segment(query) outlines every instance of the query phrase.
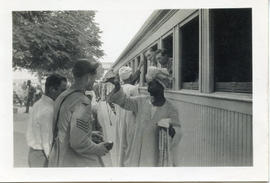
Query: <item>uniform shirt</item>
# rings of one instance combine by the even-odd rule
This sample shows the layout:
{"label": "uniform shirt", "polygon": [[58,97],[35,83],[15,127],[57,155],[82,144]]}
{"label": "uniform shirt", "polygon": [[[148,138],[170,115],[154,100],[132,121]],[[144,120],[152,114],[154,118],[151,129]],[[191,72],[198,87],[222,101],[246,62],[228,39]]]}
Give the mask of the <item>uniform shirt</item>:
{"label": "uniform shirt", "polygon": [[41,99],[36,102],[33,107],[33,108],[28,125],[27,134],[27,142],[28,146],[34,149],[39,150],[44,150],[45,153],[48,158],[50,150],[50,149],[52,141],[52,126],[54,107],[54,101],[49,97],[45,95],[42,95]]}
{"label": "uniform shirt", "polygon": [[49,158],[49,167],[97,167],[104,166],[101,158],[98,153],[99,147],[96,143],[92,141],[92,125],[93,123],[91,102],[87,96],[85,96],[84,91],[80,91],[72,89],[68,89],[59,95],[55,102],[54,109],[53,131],[55,137],[51,152]]}

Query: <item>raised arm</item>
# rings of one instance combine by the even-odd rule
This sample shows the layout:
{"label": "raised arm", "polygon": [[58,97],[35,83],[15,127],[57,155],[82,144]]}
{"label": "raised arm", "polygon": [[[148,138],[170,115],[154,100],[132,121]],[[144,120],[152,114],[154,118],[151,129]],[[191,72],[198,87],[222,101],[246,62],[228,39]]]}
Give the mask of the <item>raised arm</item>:
{"label": "raised arm", "polygon": [[109,80],[115,87],[112,91],[108,96],[108,102],[111,102],[117,104],[121,107],[127,110],[132,111],[136,113],[138,112],[138,102],[135,98],[131,97],[127,97],[124,93],[122,88],[121,87],[118,79],[116,78],[114,78]]}
{"label": "raised arm", "polygon": [[144,62],[146,61],[142,60],[139,65],[136,71],[132,74],[131,79],[131,84],[134,85],[140,78],[141,70],[142,66],[146,63]]}

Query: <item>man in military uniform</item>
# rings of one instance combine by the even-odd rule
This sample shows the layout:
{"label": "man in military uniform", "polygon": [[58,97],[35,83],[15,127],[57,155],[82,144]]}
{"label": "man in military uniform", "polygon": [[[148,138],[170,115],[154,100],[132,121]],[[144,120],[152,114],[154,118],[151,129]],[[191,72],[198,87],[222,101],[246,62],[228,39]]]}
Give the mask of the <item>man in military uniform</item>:
{"label": "man in military uniform", "polygon": [[99,66],[99,62],[92,61],[85,59],[81,59],[77,61],[72,70],[74,78],[74,82],[72,86],[58,97],[55,103],[54,126],[53,130],[54,136],[54,140],[50,156],[49,157],[49,167],[99,167],[104,165],[100,156],[104,156],[108,151],[106,147],[109,143],[103,142],[97,144],[91,140],[92,132],[92,109],[91,102],[85,94],[85,90],[91,90],[96,79],[96,70]]}

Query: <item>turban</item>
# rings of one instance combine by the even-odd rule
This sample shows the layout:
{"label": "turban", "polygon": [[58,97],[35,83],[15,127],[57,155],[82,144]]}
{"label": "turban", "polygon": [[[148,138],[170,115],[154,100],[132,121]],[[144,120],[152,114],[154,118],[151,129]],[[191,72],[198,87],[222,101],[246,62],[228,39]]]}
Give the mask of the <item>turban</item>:
{"label": "turban", "polygon": [[147,71],[146,77],[146,81],[149,82],[153,80],[155,80],[161,84],[164,88],[164,89],[169,87],[170,85],[170,77],[168,72],[166,68],[158,68],[154,66],[150,66]]}
{"label": "turban", "polygon": [[124,66],[120,68],[119,71],[119,76],[122,81],[127,79],[131,76],[132,72],[132,68],[125,66]]}

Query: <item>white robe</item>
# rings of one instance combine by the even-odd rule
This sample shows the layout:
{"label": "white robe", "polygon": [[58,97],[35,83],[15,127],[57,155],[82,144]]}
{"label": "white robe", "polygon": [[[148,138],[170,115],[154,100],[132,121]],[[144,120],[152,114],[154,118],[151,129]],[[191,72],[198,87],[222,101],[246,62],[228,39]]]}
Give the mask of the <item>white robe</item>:
{"label": "white robe", "polygon": [[[116,106],[116,126],[115,130],[116,130],[115,134],[115,138],[114,143],[115,141],[116,154],[116,158],[117,166],[121,166],[120,167],[129,165],[127,163],[127,162],[130,157],[131,151],[131,147],[133,140],[134,136],[135,124],[135,117],[133,112],[132,111],[128,111],[124,109],[117,105]],[[138,86],[136,86],[129,84],[124,84],[123,86],[122,84],[123,91],[126,95],[127,96],[136,96],[139,94],[138,91]]]}
{"label": "white robe", "polygon": [[159,159],[158,132],[157,122],[164,118],[171,118],[171,123],[177,132],[171,142],[172,148],[179,143],[181,134],[180,131],[180,121],[178,117],[178,113],[175,107],[167,100],[163,106],[157,107],[155,113],[151,116],[152,103],[151,105],[149,96],[127,97],[124,93],[122,89],[118,91],[110,96],[110,101],[119,105],[123,108],[127,110],[133,111],[135,115],[135,127],[134,136],[130,150],[130,154],[129,159],[126,160],[126,165],[134,167],[153,167],[158,166]]}

